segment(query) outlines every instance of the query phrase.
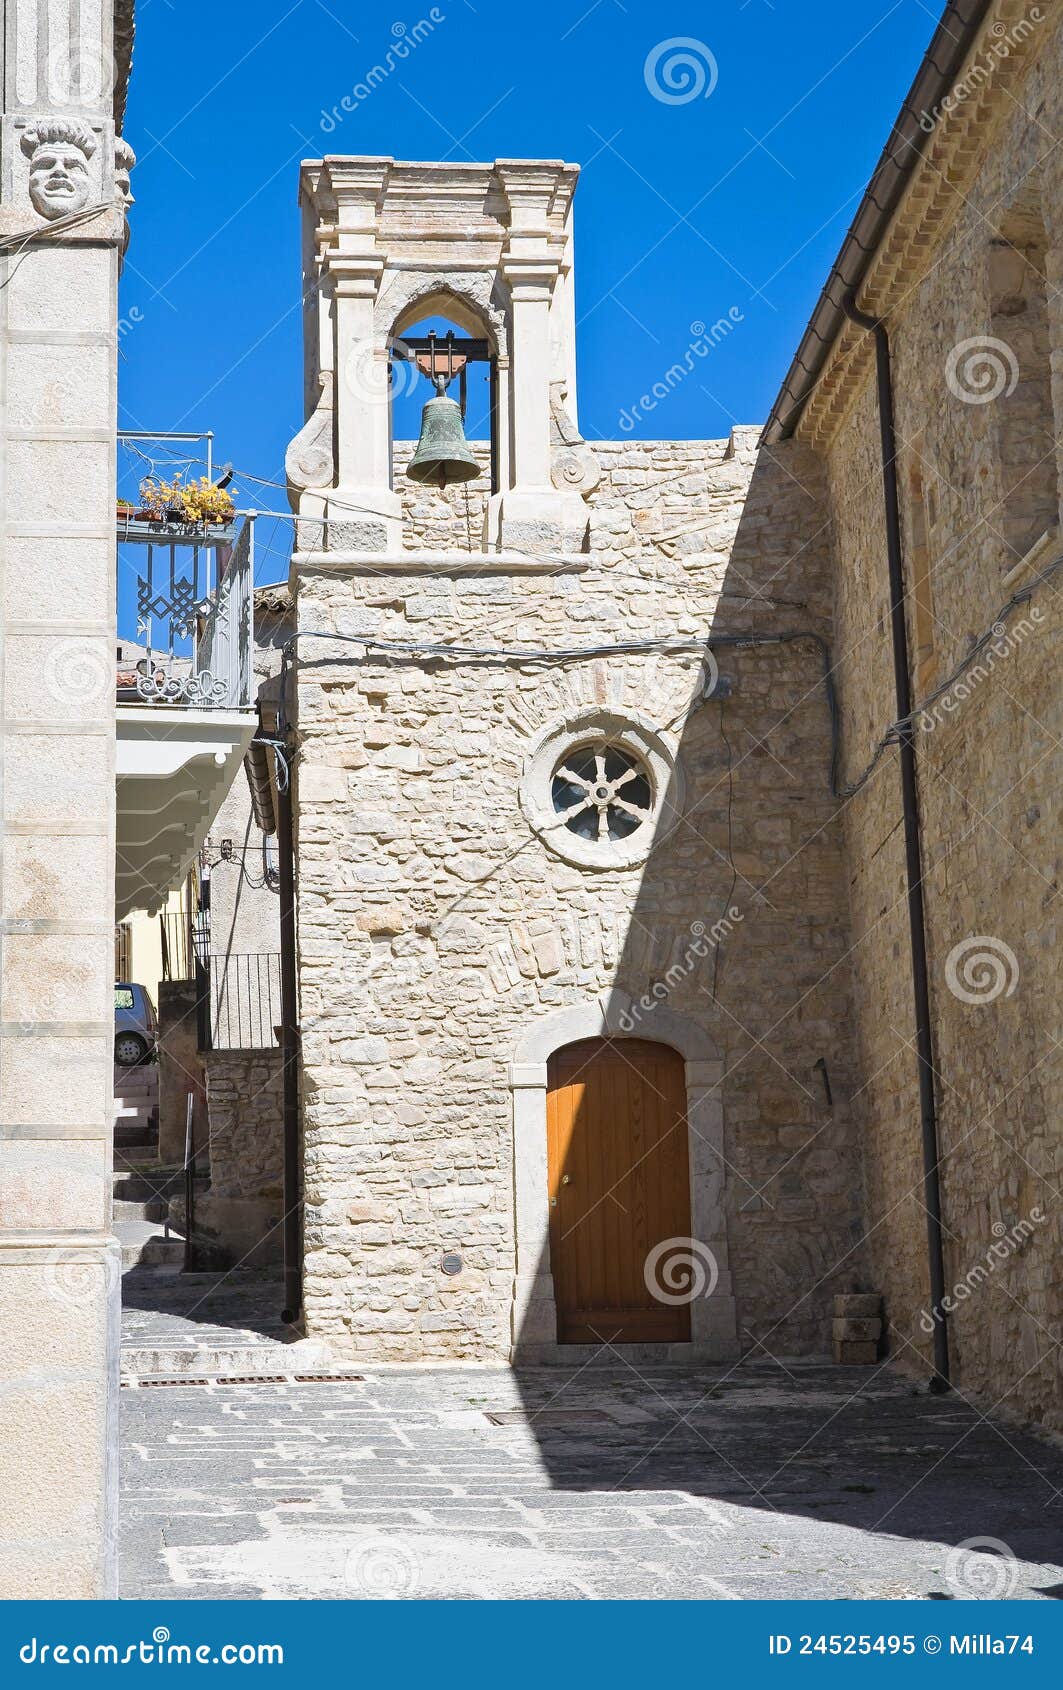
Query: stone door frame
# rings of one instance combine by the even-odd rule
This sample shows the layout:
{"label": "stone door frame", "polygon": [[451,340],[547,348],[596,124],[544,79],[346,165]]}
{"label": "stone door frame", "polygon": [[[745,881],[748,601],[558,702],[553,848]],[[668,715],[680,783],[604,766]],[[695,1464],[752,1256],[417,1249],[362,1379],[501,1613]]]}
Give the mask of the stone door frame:
{"label": "stone door frame", "polygon": [[696,1299],[691,1306],[691,1342],[660,1347],[679,1358],[725,1360],[739,1356],[735,1304],[729,1266],[725,1196],[724,1127],[722,1097],[723,1064],[713,1038],[691,1018],[659,1005],[642,1017],[626,993],[614,990],[598,998],[553,1012],[528,1028],[518,1040],[507,1074],[513,1100],[513,1149],[516,1257],[512,1309],[512,1360],[571,1360],[584,1346],[558,1345],[556,1300],[550,1264],[547,1129],[548,1061],[553,1052],[583,1039],[632,1037],[667,1044],[679,1052],[685,1064],[692,1228],[695,1240],[712,1251],[719,1275],[711,1296]]}

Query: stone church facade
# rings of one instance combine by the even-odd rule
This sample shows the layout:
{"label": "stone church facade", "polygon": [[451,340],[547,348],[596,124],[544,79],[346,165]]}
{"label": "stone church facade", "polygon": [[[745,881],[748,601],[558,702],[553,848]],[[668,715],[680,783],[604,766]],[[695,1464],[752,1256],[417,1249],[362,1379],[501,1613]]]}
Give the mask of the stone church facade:
{"label": "stone church facade", "polygon": [[[353,1355],[399,1360],[557,1356],[558,1290],[550,1260],[551,1178],[547,1148],[548,1064],[557,1051],[605,1033],[675,1050],[684,1063],[687,1221],[679,1236],[704,1250],[714,1290],[692,1304],[691,1330],[668,1353],[728,1358],[759,1336],[793,1353],[829,1343],[831,1294],[862,1284],[858,1165],[846,1101],[853,1086],[842,843],[829,786],[831,743],[821,644],[830,627],[830,575],[813,455],[797,444],[764,461],[751,428],[713,442],[581,442],[572,372],[570,165],[414,166],[376,160],[329,160],[303,169],[308,251],[321,255],[309,332],[312,387],[327,397],[289,455],[292,480],[318,468],[322,419],[335,428],[336,466],[361,452],[360,480],[302,490],[295,583],[299,958],[305,1139],[305,1303],[308,1331]],[[511,391],[498,453],[514,489],[398,492],[370,478],[373,423],[386,440],[386,390],[367,376],[366,336],[380,349],[434,311],[488,339]],[[645,814],[623,838],[585,837],[559,822],[551,785],[568,758],[599,746],[628,759]],[[624,1214],[608,1179],[573,1221],[607,1257],[625,1249]]]}
{"label": "stone church facade", "polygon": [[[583,440],[573,359],[573,167],[550,160],[439,166],[332,157],[303,166],[308,422],[288,456],[298,526],[288,707],[296,791],[306,1327],[343,1355],[394,1361],[580,1357],[589,1342],[647,1343],[671,1358],[826,1352],[837,1292],[883,1297],[883,1355],[926,1376],[936,1323],[948,1321],[954,1384],[990,1395],[1001,1411],[1059,1426],[1058,970],[1053,963],[1059,710],[1052,660],[1058,530],[1060,182],[1037,137],[1058,116],[1059,17],[1000,0],[985,13],[949,6],[768,424],[716,441]],[[847,302],[889,330],[910,684],[917,705],[918,877],[924,896],[944,1305],[931,1298],[894,693],[880,423],[872,335],[846,317]],[[444,492],[407,482],[410,443],[390,444],[387,369],[396,343],[436,314],[485,347],[496,381],[495,442],[480,480]],[[641,1261],[647,1287],[677,1239],[701,1288],[685,1324],[642,1319],[629,1268]],[[636,1168],[658,1159],[668,1178],[620,1189],[608,1142],[620,1122]],[[977,362],[984,340],[1007,349],[1001,387],[984,398]],[[1014,956],[1019,976],[978,995],[987,938],[991,983]],[[971,670],[990,639],[1003,653]]]}

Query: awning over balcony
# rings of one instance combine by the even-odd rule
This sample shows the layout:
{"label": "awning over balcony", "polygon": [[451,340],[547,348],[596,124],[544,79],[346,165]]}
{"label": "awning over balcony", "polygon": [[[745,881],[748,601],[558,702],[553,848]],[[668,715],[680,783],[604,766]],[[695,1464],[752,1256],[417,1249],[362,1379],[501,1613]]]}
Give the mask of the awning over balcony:
{"label": "awning over balcony", "polygon": [[137,908],[156,914],[170,889],[182,882],[237,774],[258,725],[254,711],[190,711],[120,705],[117,714],[116,920]]}

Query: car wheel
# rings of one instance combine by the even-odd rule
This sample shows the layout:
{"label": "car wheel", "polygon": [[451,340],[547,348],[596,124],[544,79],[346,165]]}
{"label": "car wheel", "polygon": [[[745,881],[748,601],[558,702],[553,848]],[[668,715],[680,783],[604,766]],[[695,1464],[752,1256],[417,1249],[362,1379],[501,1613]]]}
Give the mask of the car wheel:
{"label": "car wheel", "polygon": [[145,1041],[134,1033],[122,1033],[115,1038],[114,1057],[116,1065],[127,1067],[135,1066],[142,1062],[147,1053],[147,1046]]}

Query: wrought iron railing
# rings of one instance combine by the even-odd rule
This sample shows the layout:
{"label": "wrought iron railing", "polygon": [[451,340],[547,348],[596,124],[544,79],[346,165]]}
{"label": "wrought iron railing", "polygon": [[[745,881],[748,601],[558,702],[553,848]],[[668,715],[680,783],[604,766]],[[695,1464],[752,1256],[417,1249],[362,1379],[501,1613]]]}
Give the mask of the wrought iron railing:
{"label": "wrought iron railing", "polygon": [[277,1029],[281,1020],[280,953],[214,954],[209,960],[209,1048],[216,1050],[231,1049],[271,1049],[278,1045]]}
{"label": "wrought iron railing", "polygon": [[254,516],[249,515],[228,527],[189,526],[132,519],[119,523],[118,542],[146,548],[146,562],[137,575],[137,623],[139,640],[134,674],[130,678],[136,701],[194,709],[249,709],[253,701],[252,645],[253,637]]}
{"label": "wrought iron railing", "polygon": [[195,960],[205,960],[209,952],[209,913],[204,910],[194,911],[165,911],[159,915],[162,967],[162,978],[167,981],[180,981],[195,978]]}

